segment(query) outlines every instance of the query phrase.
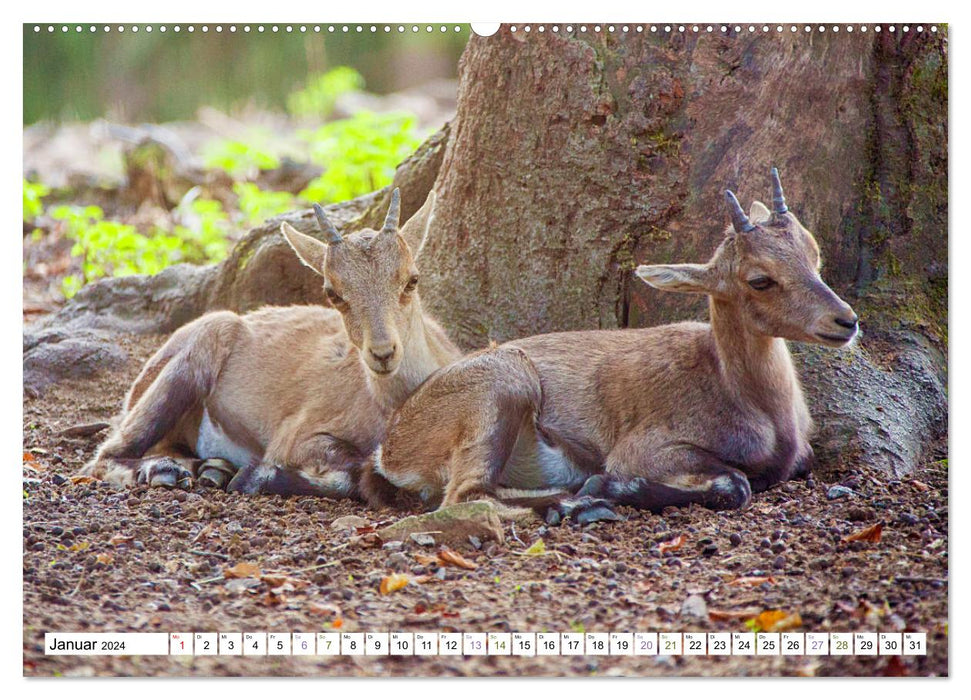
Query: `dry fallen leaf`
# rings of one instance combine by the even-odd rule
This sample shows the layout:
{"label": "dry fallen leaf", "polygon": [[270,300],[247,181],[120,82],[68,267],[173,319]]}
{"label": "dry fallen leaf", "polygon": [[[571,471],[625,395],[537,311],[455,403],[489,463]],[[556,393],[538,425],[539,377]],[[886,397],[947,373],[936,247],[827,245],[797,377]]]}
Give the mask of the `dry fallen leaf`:
{"label": "dry fallen leaf", "polygon": [[387,595],[404,587],[408,584],[409,580],[408,576],[404,574],[393,574],[382,579],[379,586],[379,590],[382,595]]}
{"label": "dry fallen leaf", "polygon": [[307,608],[308,612],[315,615],[326,616],[331,616],[335,618],[340,618],[341,614],[341,609],[334,605],[326,603],[314,602],[310,602]]}
{"label": "dry fallen leaf", "polygon": [[23,453],[23,462],[36,462],[36,458],[34,454],[25,450]]}
{"label": "dry fallen leaf", "polygon": [[100,553],[96,555],[96,562],[109,567],[113,563],[114,559],[114,555],[110,553]]}
{"label": "dry fallen leaf", "polygon": [[927,492],[931,487],[922,482],[915,479],[910,482],[913,487],[922,492]]}
{"label": "dry fallen leaf", "polygon": [[683,534],[671,540],[659,544],[658,549],[662,554],[668,551],[675,551],[681,548],[686,540]]}
{"label": "dry fallen leaf", "polygon": [[259,566],[256,564],[248,562],[241,562],[232,567],[225,568],[223,572],[224,577],[228,579],[237,578],[258,578],[262,575]]}
{"label": "dry fallen leaf", "polygon": [[86,475],[77,475],[69,478],[71,482],[76,485],[83,484],[92,483],[98,481],[94,477]]}
{"label": "dry fallen leaf", "polygon": [[880,543],[882,534],[883,523],[877,523],[877,524],[859,531],[843,538],[843,542],[864,541],[862,542]]}
{"label": "dry fallen leaf", "polygon": [[786,631],[800,627],[802,624],[801,616],[797,613],[791,613],[781,610],[768,610],[762,612],[747,622],[747,626],[757,632],[779,632]]}
{"label": "dry fallen leaf", "polygon": [[758,608],[748,608],[737,610],[725,610],[709,609],[708,612],[709,619],[712,621],[724,621],[745,620],[750,619],[758,615],[760,611]]}
{"label": "dry fallen leaf", "polygon": [[539,538],[524,551],[523,554],[529,556],[538,556],[546,553],[546,546],[543,539]]}
{"label": "dry fallen leaf", "polygon": [[296,590],[308,587],[311,583],[310,581],[303,579],[292,577],[287,574],[279,572],[266,572],[259,578],[271,588],[275,588],[286,585],[291,587],[291,590]]}
{"label": "dry fallen leaf", "polygon": [[130,543],[134,540],[134,536],[129,536],[118,534],[116,534],[109,539],[109,544],[113,546],[118,546]]}
{"label": "dry fallen leaf", "polygon": [[728,582],[727,585],[734,586],[757,586],[764,583],[775,584],[776,582],[775,578],[771,576],[747,576],[745,577],[740,577]]}
{"label": "dry fallen leaf", "polygon": [[455,566],[461,568],[473,570],[479,566],[467,559],[457,552],[447,548],[445,548],[438,552],[438,560],[445,564]]}

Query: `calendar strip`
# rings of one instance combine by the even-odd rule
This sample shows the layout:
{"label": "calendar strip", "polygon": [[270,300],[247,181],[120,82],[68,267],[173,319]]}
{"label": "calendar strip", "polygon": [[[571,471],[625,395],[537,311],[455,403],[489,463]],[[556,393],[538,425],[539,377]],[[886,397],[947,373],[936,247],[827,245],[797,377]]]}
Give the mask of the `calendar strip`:
{"label": "calendar strip", "polygon": [[453,633],[425,632],[186,632],[182,633],[45,633],[45,651],[48,655],[298,656],[511,656],[811,656],[844,655],[871,656],[922,656],[927,654],[926,633],[860,632],[805,633],[799,632],[765,633],[743,632],[589,632],[585,633],[515,632],[475,632]]}

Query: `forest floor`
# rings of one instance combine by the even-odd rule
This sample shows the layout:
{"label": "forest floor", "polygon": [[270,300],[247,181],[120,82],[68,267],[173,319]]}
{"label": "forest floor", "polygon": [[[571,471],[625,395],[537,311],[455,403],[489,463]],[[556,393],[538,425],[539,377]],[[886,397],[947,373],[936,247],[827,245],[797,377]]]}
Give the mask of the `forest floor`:
{"label": "forest floor", "polygon": [[[61,432],[75,425],[110,419],[142,363],[165,338],[123,338],[130,360],[124,370],[57,385],[24,403],[24,503],[23,508],[24,674],[32,676],[292,676],[794,676],[948,675],[948,479],[946,445],[916,474],[898,480],[861,465],[845,465],[837,481],[792,482],[756,496],[744,512],[716,513],[699,508],[671,509],[660,515],[622,509],[627,521],[546,527],[541,524],[506,526],[505,542],[456,547],[474,570],[435,563],[437,545],[379,543],[332,523],[351,514],[373,524],[397,517],[394,513],[326,499],[241,496],[199,489],[189,492],[141,488],[118,491],[106,484],[72,479],[103,436],[67,437]],[[747,620],[777,609],[787,614],[786,628],[796,631],[925,631],[927,656],[629,657],[607,656],[511,657],[100,657],[44,656],[44,632],[551,631],[748,631]],[[223,570],[243,563],[258,565],[263,577],[222,579]],[[408,574],[410,584],[386,595],[379,591],[382,580],[394,572]],[[846,541],[848,537],[882,523],[879,541]],[[832,501],[827,494],[837,482],[852,492]],[[526,550],[542,538],[546,551],[532,556]]]}

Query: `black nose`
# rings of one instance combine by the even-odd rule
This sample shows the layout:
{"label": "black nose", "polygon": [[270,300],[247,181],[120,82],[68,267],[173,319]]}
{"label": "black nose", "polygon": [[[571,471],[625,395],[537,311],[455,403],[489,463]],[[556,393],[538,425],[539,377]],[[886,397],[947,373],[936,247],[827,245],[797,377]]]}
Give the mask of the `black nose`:
{"label": "black nose", "polygon": [[849,329],[856,329],[858,321],[858,318],[855,314],[849,317],[840,317],[838,316],[834,318],[835,323],[842,327]]}
{"label": "black nose", "polygon": [[388,351],[383,353],[376,352],[371,348],[370,353],[374,359],[380,362],[384,362],[390,359],[394,354],[396,350],[396,346],[392,346]]}

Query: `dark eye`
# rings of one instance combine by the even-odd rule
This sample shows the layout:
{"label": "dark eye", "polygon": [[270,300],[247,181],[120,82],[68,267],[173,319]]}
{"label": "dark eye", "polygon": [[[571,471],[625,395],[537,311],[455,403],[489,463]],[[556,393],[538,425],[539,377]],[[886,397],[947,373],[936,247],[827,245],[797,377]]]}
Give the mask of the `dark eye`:
{"label": "dark eye", "polygon": [[417,286],[419,281],[419,276],[415,275],[410,278],[410,279],[406,285],[404,291],[407,293],[413,292]]}
{"label": "dark eye", "polygon": [[332,305],[337,306],[345,305],[346,303],[344,299],[333,290],[333,288],[327,287],[325,289],[325,293],[328,299]]}
{"label": "dark eye", "polygon": [[760,276],[755,278],[748,280],[748,284],[754,289],[758,291],[764,291],[774,286],[777,282],[766,276]]}

